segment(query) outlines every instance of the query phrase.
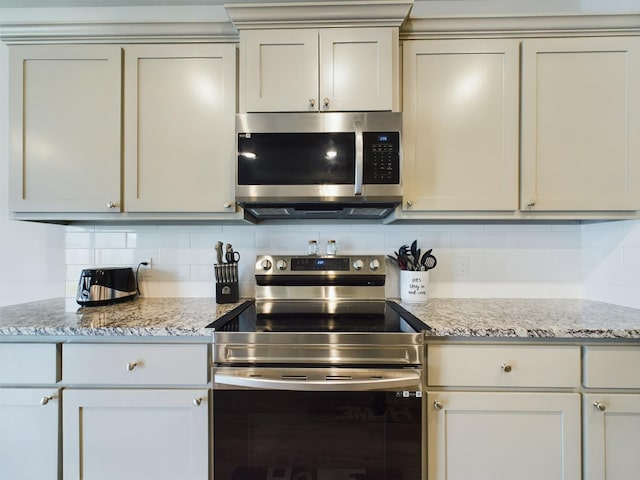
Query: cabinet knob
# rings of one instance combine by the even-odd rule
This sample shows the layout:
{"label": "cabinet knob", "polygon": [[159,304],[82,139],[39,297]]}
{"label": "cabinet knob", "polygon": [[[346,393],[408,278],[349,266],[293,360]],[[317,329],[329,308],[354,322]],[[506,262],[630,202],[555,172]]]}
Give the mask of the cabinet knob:
{"label": "cabinet knob", "polygon": [[512,371],[512,367],[510,364],[506,363],[501,365],[501,369],[506,373],[510,373]]}
{"label": "cabinet knob", "polygon": [[442,402],[441,402],[437,400],[433,402],[433,408],[436,410],[442,410],[443,406]]}
{"label": "cabinet knob", "polygon": [[606,406],[605,404],[601,402],[595,401],[593,404],[595,408],[599,411],[603,412],[606,410]]}
{"label": "cabinet knob", "polygon": [[119,204],[116,202],[107,202],[106,206],[110,209],[114,209],[119,207]]}
{"label": "cabinet knob", "polygon": [[231,208],[232,204],[231,206],[231,203],[227,202],[225,202],[223,206],[224,206],[225,209],[227,209]]}
{"label": "cabinet knob", "polygon": [[138,365],[138,363],[136,362],[131,362],[127,363],[126,367],[128,371],[133,371]]}
{"label": "cabinet knob", "polygon": [[527,207],[530,208],[531,208],[535,207],[536,203],[535,200],[531,200],[527,203]]}
{"label": "cabinet knob", "polygon": [[325,97],[323,100],[323,106],[325,107],[329,107],[330,103],[330,99]]}
{"label": "cabinet knob", "polygon": [[310,98],[308,101],[310,107],[315,107],[316,101],[314,98]]}
{"label": "cabinet knob", "polygon": [[48,404],[51,399],[52,401],[54,397],[52,396],[45,396],[43,397],[42,397],[40,402],[43,406]]}
{"label": "cabinet knob", "polygon": [[413,203],[414,204],[412,200],[408,200],[406,203],[408,209],[409,208],[413,207]]}
{"label": "cabinet knob", "polygon": [[194,399],[193,402],[192,402],[195,407],[199,407],[201,404],[203,399],[202,397],[198,397]]}

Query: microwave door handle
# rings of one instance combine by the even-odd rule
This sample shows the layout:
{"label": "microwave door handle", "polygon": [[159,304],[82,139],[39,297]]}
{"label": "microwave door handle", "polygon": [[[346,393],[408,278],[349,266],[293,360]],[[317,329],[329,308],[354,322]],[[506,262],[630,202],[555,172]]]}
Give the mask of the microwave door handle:
{"label": "microwave door handle", "polygon": [[363,171],[364,167],[363,150],[363,130],[361,121],[357,120],[354,121],[355,141],[355,184],[354,195],[362,195],[363,183]]}

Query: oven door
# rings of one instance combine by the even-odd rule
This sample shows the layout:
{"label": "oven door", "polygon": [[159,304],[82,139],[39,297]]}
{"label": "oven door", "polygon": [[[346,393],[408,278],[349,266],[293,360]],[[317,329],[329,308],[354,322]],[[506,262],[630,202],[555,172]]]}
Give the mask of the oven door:
{"label": "oven door", "polygon": [[426,453],[424,432],[425,406],[421,391],[420,371],[416,369],[271,368],[230,368],[216,369],[213,399],[214,475],[215,480],[414,480],[424,478]]}

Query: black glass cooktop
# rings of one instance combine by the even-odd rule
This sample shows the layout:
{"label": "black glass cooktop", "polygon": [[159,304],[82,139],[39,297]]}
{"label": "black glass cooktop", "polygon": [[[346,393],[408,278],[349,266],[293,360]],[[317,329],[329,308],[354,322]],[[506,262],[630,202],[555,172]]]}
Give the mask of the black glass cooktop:
{"label": "black glass cooktop", "polygon": [[383,332],[398,333],[413,333],[424,330],[429,330],[428,326],[394,302],[386,301],[333,305],[326,303],[306,305],[281,302],[263,305],[258,309],[254,301],[249,301],[244,303],[206,327],[219,331],[238,332],[269,332],[278,333],[295,332],[299,333],[320,332],[350,332],[379,333]]}

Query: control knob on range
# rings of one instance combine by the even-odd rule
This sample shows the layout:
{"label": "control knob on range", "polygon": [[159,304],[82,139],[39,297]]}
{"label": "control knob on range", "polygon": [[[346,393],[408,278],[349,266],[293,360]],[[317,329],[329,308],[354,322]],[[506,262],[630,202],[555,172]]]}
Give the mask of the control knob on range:
{"label": "control knob on range", "polygon": [[364,263],[363,260],[359,259],[358,259],[353,262],[353,268],[358,271],[362,269],[364,267]]}
{"label": "control knob on range", "polygon": [[277,269],[282,271],[287,269],[287,264],[286,260],[282,259],[278,259],[276,263],[276,267]]}
{"label": "control knob on range", "polygon": [[370,261],[369,266],[372,271],[378,270],[380,266],[380,263],[378,259],[374,259]]}
{"label": "control knob on range", "polygon": [[271,269],[272,265],[271,261],[268,259],[263,259],[260,264],[261,268],[266,271]]}

